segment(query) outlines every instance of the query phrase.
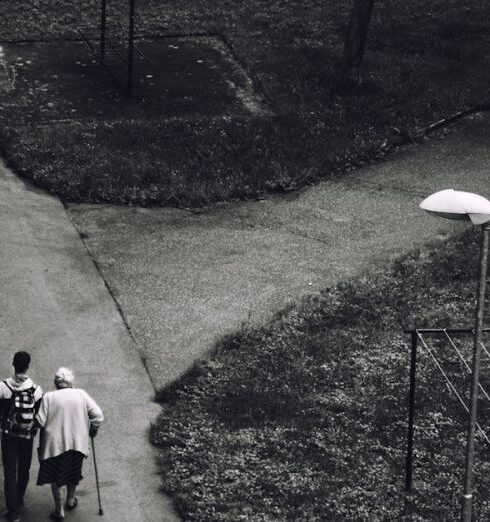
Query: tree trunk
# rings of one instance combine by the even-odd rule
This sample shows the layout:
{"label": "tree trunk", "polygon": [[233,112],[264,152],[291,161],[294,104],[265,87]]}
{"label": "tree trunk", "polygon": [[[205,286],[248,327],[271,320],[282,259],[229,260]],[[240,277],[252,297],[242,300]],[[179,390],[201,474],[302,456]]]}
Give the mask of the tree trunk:
{"label": "tree trunk", "polygon": [[344,50],[343,65],[341,75],[341,83],[346,86],[358,86],[362,83],[361,70],[366,41],[374,0],[354,0],[346,36]]}

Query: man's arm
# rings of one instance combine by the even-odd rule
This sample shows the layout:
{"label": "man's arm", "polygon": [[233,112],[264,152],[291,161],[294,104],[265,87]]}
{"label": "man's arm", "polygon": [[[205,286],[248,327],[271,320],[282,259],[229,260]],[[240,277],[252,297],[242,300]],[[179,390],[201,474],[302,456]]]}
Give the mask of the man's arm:
{"label": "man's arm", "polygon": [[11,392],[5,382],[1,380],[0,385],[0,419],[2,422],[5,416],[6,416],[9,409],[10,404]]}
{"label": "man's arm", "polygon": [[9,399],[11,394],[10,390],[9,389],[4,381],[1,381],[0,384],[0,400]]}
{"label": "man's arm", "polygon": [[42,388],[38,385],[35,390],[34,393],[35,407],[34,405],[35,412],[36,416],[40,408],[41,402],[43,397],[43,393]]}

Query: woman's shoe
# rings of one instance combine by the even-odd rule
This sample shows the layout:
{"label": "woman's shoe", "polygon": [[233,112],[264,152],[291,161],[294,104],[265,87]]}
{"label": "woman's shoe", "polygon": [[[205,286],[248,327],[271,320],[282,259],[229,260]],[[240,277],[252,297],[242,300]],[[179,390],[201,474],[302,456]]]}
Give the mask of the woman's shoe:
{"label": "woman's shoe", "polygon": [[54,512],[50,514],[50,518],[55,521],[64,521],[65,519],[65,517]]}
{"label": "woman's shoe", "polygon": [[70,511],[76,508],[78,504],[78,498],[76,497],[74,497],[73,502],[73,504],[69,504],[68,501],[65,505],[65,509],[69,511]]}

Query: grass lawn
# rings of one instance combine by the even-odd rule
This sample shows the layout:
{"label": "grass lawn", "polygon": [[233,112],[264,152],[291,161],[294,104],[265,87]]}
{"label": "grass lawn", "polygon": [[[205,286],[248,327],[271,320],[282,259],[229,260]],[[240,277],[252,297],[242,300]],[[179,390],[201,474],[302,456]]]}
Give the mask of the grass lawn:
{"label": "grass lawn", "polygon": [[[270,110],[261,114],[225,116],[221,114],[198,116],[189,113],[174,117],[142,107],[136,111],[116,95],[103,100],[97,113],[87,115],[82,109],[94,94],[80,76],[78,90],[61,89],[44,52],[46,75],[25,60],[14,60],[10,65],[16,88],[11,92],[0,92],[0,146],[12,165],[22,174],[69,201],[105,202],[187,206],[207,205],[220,200],[259,196],[272,191],[288,191],[384,156],[393,144],[436,120],[484,101],[490,79],[490,24],[484,3],[475,1],[435,0],[376,4],[365,58],[367,87],[355,95],[342,96],[334,89],[351,2],[308,0],[302,3],[280,0],[233,3],[228,0],[174,3],[159,0],[138,0],[137,36],[141,38],[196,33],[218,33],[251,79],[256,92]],[[77,26],[97,26],[99,3],[91,0],[68,4],[59,0],[21,0],[0,4],[0,33],[3,41],[56,40],[59,51],[67,46],[57,40],[77,38]],[[111,0],[112,19],[120,18],[124,23],[125,1]]]}
{"label": "grass lawn", "polygon": [[[178,382],[158,394],[164,410],[152,430],[152,440],[160,450],[164,489],[171,493],[184,520],[205,522],[232,521],[324,521],[329,520],[374,521],[412,520],[416,521],[459,520],[459,498],[462,491],[465,438],[465,413],[424,349],[419,351],[413,504],[405,514],[403,497],[410,351],[410,338],[403,334],[404,327],[472,327],[479,245],[473,230],[455,238],[414,252],[396,262],[392,268],[342,284],[285,310],[263,327],[244,329],[219,341],[212,356],[198,364]],[[475,520],[490,519],[490,447],[478,436],[476,458]],[[429,343],[460,391],[469,389],[467,374],[447,342]],[[480,424],[490,428],[490,405],[480,401]],[[487,390],[490,384],[490,360],[483,358],[482,381]],[[472,339],[457,339],[457,344],[469,359]]]}

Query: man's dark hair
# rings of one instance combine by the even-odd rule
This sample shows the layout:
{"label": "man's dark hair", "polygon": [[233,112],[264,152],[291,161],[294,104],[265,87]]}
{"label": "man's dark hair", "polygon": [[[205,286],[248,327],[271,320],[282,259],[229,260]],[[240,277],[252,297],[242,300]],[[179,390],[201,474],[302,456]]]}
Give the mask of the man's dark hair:
{"label": "man's dark hair", "polygon": [[15,354],[13,360],[13,364],[16,373],[24,373],[29,367],[30,361],[31,359],[29,353],[24,351],[20,351]]}

